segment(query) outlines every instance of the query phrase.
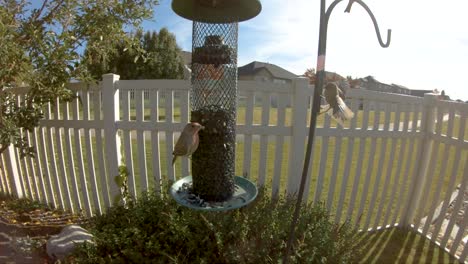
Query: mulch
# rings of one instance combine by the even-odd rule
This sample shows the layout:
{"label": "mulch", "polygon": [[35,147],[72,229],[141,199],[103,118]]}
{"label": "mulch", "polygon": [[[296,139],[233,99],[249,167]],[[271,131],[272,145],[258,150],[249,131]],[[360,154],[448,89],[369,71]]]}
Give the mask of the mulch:
{"label": "mulch", "polygon": [[29,211],[19,210],[21,211],[11,209],[8,201],[0,201],[0,263],[5,263],[12,264],[19,263],[23,264],[34,263],[54,263],[54,261],[47,256],[45,244],[50,237],[57,234],[66,226],[72,224],[86,224],[86,218],[82,216],[68,213],[57,210],[52,210],[45,208],[36,209]]}

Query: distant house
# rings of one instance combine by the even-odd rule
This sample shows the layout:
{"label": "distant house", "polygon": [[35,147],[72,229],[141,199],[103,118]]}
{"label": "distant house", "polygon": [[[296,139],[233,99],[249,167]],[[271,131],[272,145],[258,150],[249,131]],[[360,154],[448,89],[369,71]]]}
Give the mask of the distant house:
{"label": "distant house", "polygon": [[393,89],[393,93],[397,93],[402,94],[411,95],[411,90],[408,88],[404,86],[395,84],[392,84]]}
{"label": "distant house", "polygon": [[361,89],[365,89],[368,90],[381,92],[392,93],[411,95],[412,94],[410,89],[404,86],[395,84],[388,84],[380,82],[373,77],[372,76],[368,76],[363,78],[359,79],[359,85]]}
{"label": "distant house", "polygon": [[276,65],[262,62],[255,61],[248,64],[238,68],[238,80],[252,80],[268,82],[278,83],[282,84],[291,83],[293,79],[297,78],[298,76]]}
{"label": "distant house", "polygon": [[[255,61],[243,66],[238,68],[238,80],[252,80],[264,82],[268,82],[282,84],[288,84],[292,83],[293,79],[297,78],[298,76],[276,65],[262,62]],[[272,97],[270,102],[272,107],[277,107],[278,100],[276,97]],[[239,105],[243,105],[243,101],[245,100],[245,95],[239,94]],[[256,103],[260,103],[260,98],[256,99]],[[288,107],[292,102],[287,102]]]}
{"label": "distant house", "polygon": [[424,94],[429,93],[433,93],[433,90],[411,90],[411,95],[420,97],[424,97]]}

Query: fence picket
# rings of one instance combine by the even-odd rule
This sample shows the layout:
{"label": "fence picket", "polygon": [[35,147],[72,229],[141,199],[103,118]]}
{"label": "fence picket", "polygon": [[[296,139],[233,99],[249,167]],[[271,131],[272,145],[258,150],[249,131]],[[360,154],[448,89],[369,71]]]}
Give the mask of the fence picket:
{"label": "fence picket", "polygon": [[[334,138],[335,144],[335,148],[334,153],[333,164],[332,173],[328,190],[328,195],[326,204],[328,211],[332,211],[333,204],[333,200],[335,193],[335,188],[336,186],[338,169],[340,165],[341,149],[342,141],[342,137],[336,137]],[[341,125],[337,125],[337,129],[340,130],[342,129]]]}
{"label": "fence picket", "polygon": [[[466,177],[468,177],[468,167],[467,162],[458,164],[459,161],[462,154],[462,150],[461,145],[457,145],[455,152],[455,157],[457,157],[454,162],[456,163],[452,168],[450,180],[448,186],[448,190],[453,190],[454,190],[456,181],[457,171],[459,171],[461,171],[464,166],[463,182],[466,182]],[[452,193],[449,191],[446,194],[440,211],[440,215],[445,215],[447,211],[450,204],[450,200]],[[459,128],[459,132],[464,132],[465,127],[466,123],[466,114],[462,115],[462,116]],[[442,225],[442,221],[438,221],[434,227],[434,233],[437,234],[439,233]],[[463,137],[464,133],[459,133],[459,142],[463,141]],[[462,191],[461,187],[459,193],[463,193],[463,189]],[[449,238],[443,238],[443,242],[447,242],[444,241]],[[433,240],[437,239],[434,236]],[[457,167],[460,168],[457,170]],[[448,225],[453,225],[453,223],[451,224]]]}
{"label": "fence picket", "polygon": [[120,193],[120,188],[116,183],[114,179],[119,173],[119,167],[123,164],[121,145],[121,137],[119,133],[118,126],[121,121],[120,116],[121,111],[120,106],[121,97],[120,94],[120,89],[118,89],[118,81],[120,76],[112,74],[105,74],[103,77],[103,81],[101,86],[102,98],[107,101],[102,104],[103,122],[104,127],[103,132],[105,136],[105,163],[106,167],[104,171],[106,172],[108,186],[109,188],[109,194],[111,198],[110,203],[114,204],[115,199]]}
{"label": "fence picket", "polygon": [[[408,209],[408,205],[406,202],[404,206],[400,206],[403,202],[408,200],[412,190],[413,186],[412,176],[415,169],[411,167],[412,161],[417,162],[420,158],[421,152],[420,150],[421,146],[416,139],[410,141],[408,148],[406,159],[406,164],[403,175],[402,191],[403,195],[399,195],[397,203],[397,208],[393,217],[393,222],[397,222],[398,214],[400,214],[401,225],[405,225],[405,221],[407,218]],[[408,131],[411,130],[412,132],[416,131],[417,126],[418,122],[420,110],[416,105],[412,104],[410,107],[410,111],[412,112],[412,118],[410,117],[411,126],[408,125]],[[403,187],[409,185],[405,192]],[[414,160],[412,156],[416,156]]]}
{"label": "fence picket", "polygon": [[[151,140],[153,171],[153,175],[155,182],[155,189],[158,193],[161,189],[161,170],[160,155],[159,132],[157,124],[156,129],[151,131]],[[156,124],[159,122],[159,111],[158,90],[150,90],[151,106],[151,113],[150,111],[151,119],[151,123]]]}
{"label": "fence picket", "polygon": [[[91,185],[94,209],[92,213],[96,212],[97,214],[101,215],[103,211],[102,210],[99,196],[100,192],[97,180],[96,173],[93,149],[91,141],[91,131],[89,127],[84,128],[84,137],[86,149],[87,165],[88,172],[89,178]],[[89,90],[83,91],[83,120],[88,121],[91,119],[90,112],[90,106],[91,108],[90,99],[90,95]],[[94,130],[94,134],[96,134],[96,130]]]}
{"label": "fence picket", "polygon": [[[122,132],[124,141],[125,165],[127,169],[128,173],[128,187],[130,191],[130,195],[136,199],[138,198],[136,184],[136,179],[133,158],[133,152],[131,132],[130,130],[123,130]],[[122,90],[121,92],[122,100],[121,98],[122,108],[122,121],[128,123],[131,121],[130,110],[130,98],[132,93],[133,95],[133,90]]]}
{"label": "fence picket", "polygon": [[[467,189],[468,173],[468,157],[465,160],[464,177],[460,185],[458,193],[455,204],[454,203],[452,214],[458,214],[461,208],[466,201],[464,199],[465,193]],[[451,253],[454,254],[461,240],[465,235],[468,219],[466,212],[465,212],[463,221],[459,228],[452,245]],[[456,217],[451,217],[447,226],[445,230],[445,233],[442,239],[441,243],[441,247],[445,248],[447,242],[452,233],[453,228],[455,224]],[[435,241],[439,232],[433,234],[431,238],[432,241]],[[438,220],[442,223],[443,221]]]}
{"label": "fence picket", "polygon": [[[67,155],[68,161],[68,174],[71,180],[71,187],[74,201],[72,201],[74,205],[71,209],[73,213],[75,209],[81,210],[83,207],[79,194],[80,190],[79,191],[79,186],[75,172],[75,160],[73,157],[73,153],[72,136],[70,132],[70,128],[64,127],[65,149]],[[70,103],[63,103],[64,118],[65,122],[70,120]]]}
{"label": "fence picket", "polygon": [[297,78],[293,80],[293,91],[294,95],[293,99],[292,120],[293,124],[295,124],[292,128],[291,143],[289,157],[289,176],[287,186],[287,192],[290,194],[296,194],[299,190],[300,181],[304,164],[304,158],[305,146],[307,135],[307,112],[309,95],[308,92],[308,86],[309,80],[305,78]]}
{"label": "fence picket", "polygon": [[[172,165],[172,154],[174,147],[174,132],[171,130],[165,132],[166,140],[166,164],[169,181],[176,181],[175,172],[174,168]],[[172,91],[167,91],[164,93],[165,101],[165,122],[169,127],[174,121],[173,109],[174,107],[174,97]]]}
{"label": "fence picket", "polygon": [[[273,199],[278,199],[281,187],[280,186],[280,180],[281,178],[283,158],[284,136],[280,135],[276,135],[275,155],[274,166],[272,184],[272,195]],[[277,120],[277,127],[285,127],[286,108],[287,104],[288,97],[284,96],[278,96]]]}
{"label": "fence picket", "polygon": [[[381,192],[381,201],[385,201],[386,199],[392,175],[394,158],[397,140],[396,138],[390,138],[391,143],[390,152],[389,158],[387,162],[387,169],[384,183],[383,188]],[[399,130],[400,116],[400,108],[397,104],[393,105],[390,105],[390,109],[387,109],[386,113],[390,119],[390,112],[393,107],[394,106],[397,110],[395,114],[395,118],[393,124],[393,130],[394,132]],[[373,229],[377,229],[380,220],[381,220],[383,208],[385,203],[381,202],[380,201],[376,217],[374,222]],[[383,221],[382,225],[384,228],[387,224],[386,221]],[[390,127],[387,129],[390,130]],[[382,173],[383,175],[383,170]]]}
{"label": "fence picket", "polygon": [[[406,152],[406,145],[409,137],[405,137],[400,140],[400,147],[399,151],[397,155],[398,159],[397,162],[396,171],[394,175],[392,191],[389,199],[390,203],[387,205],[387,209],[384,218],[383,227],[388,225],[392,226],[396,225],[395,220],[390,220],[392,206],[390,206],[394,203],[396,208],[394,210],[395,214],[397,214],[399,204],[395,204],[395,203],[395,198],[398,192],[400,198],[401,197],[403,188],[399,188],[402,186],[399,182],[401,178],[401,173],[403,165],[403,158]],[[405,104],[404,113],[403,121],[402,132],[407,132],[408,128],[409,118],[409,105]],[[397,115],[398,117],[402,114],[397,107]],[[398,124],[396,131],[398,131],[400,127]],[[398,141],[398,138],[394,138],[395,141]]]}
{"label": "fence picket", "polygon": [[[251,176],[251,169],[252,147],[252,134],[248,133],[244,135],[244,155],[242,175],[243,177],[250,178]],[[253,117],[255,97],[255,93],[253,92],[247,92],[246,97],[247,102],[246,103],[245,120],[245,124],[246,128],[251,128],[253,125]]]}
{"label": "fence picket", "polygon": [[[348,181],[351,176],[351,162],[353,159],[354,146],[355,138],[353,137],[349,137],[348,140],[346,158],[343,174],[343,178],[339,198],[335,215],[335,222],[339,223],[341,220],[342,211],[344,200],[345,200],[346,190],[348,187]],[[352,99],[349,105],[352,111],[357,113],[357,103],[355,99]],[[356,129],[357,118],[353,118],[349,129]]]}
{"label": "fence picket", "polygon": [[[34,190],[34,194],[31,198],[36,201],[40,201],[41,197],[39,188],[39,184],[37,178],[37,173],[35,169],[36,169],[34,165],[34,161],[32,157],[29,156],[24,158],[27,166],[27,171],[33,185],[33,186],[30,187]],[[34,145],[32,144],[31,137],[31,132],[27,132],[25,134],[28,146],[33,147]]]}
{"label": "fence picket", "polygon": [[[30,157],[24,157],[20,159],[23,167],[24,177],[26,179],[28,191],[29,191],[31,200],[35,200],[35,197],[37,193],[34,189],[34,188],[38,185],[34,186],[35,184],[34,171],[33,173],[32,168],[30,165]],[[28,136],[28,132],[26,131],[22,131],[22,136],[27,138]]]}
{"label": "fence picket", "polygon": [[[5,170],[1,170],[0,173],[0,184],[1,192],[4,194],[11,195],[11,192],[8,186],[8,175],[5,174]],[[5,160],[4,159],[4,155],[0,155],[0,168],[6,168]]]}
{"label": "fence picket", "polygon": [[[374,167],[374,163],[376,148],[376,139],[375,137],[371,139],[371,148],[370,153],[368,158],[366,174],[364,186],[363,191],[361,197],[360,204],[357,215],[356,216],[356,227],[358,227],[360,223],[361,219],[361,217],[363,214],[369,188],[372,171]],[[378,130],[380,118],[380,110],[379,106],[378,109],[374,114],[373,131]],[[365,227],[364,230],[366,230]]]}
{"label": "fence picket", "polygon": [[[359,138],[359,152],[355,172],[355,177],[353,182],[353,186],[351,196],[346,215],[348,220],[351,220],[357,195],[359,184],[361,179],[363,163],[365,154],[366,144],[366,138]],[[366,100],[363,104],[363,117],[361,129],[361,132],[365,133],[368,129],[369,117],[369,104]]]}
{"label": "fence picket", "polygon": [[418,210],[416,209],[420,208],[420,203],[425,201],[421,199],[421,197],[428,173],[429,165],[433,150],[433,141],[431,137],[434,131],[435,102],[437,101],[437,95],[433,94],[425,94],[423,103],[424,107],[424,111],[422,111],[421,126],[420,130],[422,134],[422,138],[418,150],[416,175],[414,181],[412,181],[410,188],[410,194],[408,197],[407,206],[403,221],[403,226],[409,226]]}
{"label": "fence picket", "polygon": [[[464,263],[465,261],[466,263],[466,259],[468,254],[468,246],[465,245],[464,249],[462,253],[459,258],[460,262]],[[466,215],[465,214],[465,219],[467,219]],[[465,223],[468,222],[468,220],[466,221],[465,222]],[[466,228],[466,225],[465,226]]]}
{"label": "fence picket", "polygon": [[[382,172],[384,168],[384,164],[386,155],[386,149],[388,141],[388,138],[380,138],[380,147],[379,160],[377,168],[377,172],[375,175],[375,181],[373,185],[374,186],[370,200],[370,204],[367,210],[373,210],[378,197],[379,197],[379,193],[380,183],[382,179]],[[390,117],[390,108],[388,103],[383,103],[383,110],[385,114],[384,119],[384,124],[383,131],[389,131]],[[372,214],[368,214],[363,229],[366,230],[368,229],[371,221]],[[375,220],[377,223],[379,219],[375,218]],[[376,126],[379,126],[378,121]],[[379,127],[377,129],[381,130]]]}
{"label": "fence picket", "polygon": [[[106,175],[103,151],[104,148],[102,138],[102,128],[95,128],[94,130],[96,151],[97,155],[97,169],[100,175],[100,183],[101,188],[100,192],[102,195],[104,204],[108,209],[111,205],[111,198],[109,194],[109,184]],[[101,122],[102,121],[101,114],[101,107],[102,93],[97,89],[93,89],[93,100],[94,120]]]}
{"label": "fence picket", "polygon": [[57,207],[57,203],[55,197],[52,183],[50,167],[47,165],[49,164],[48,157],[48,151],[46,145],[45,133],[46,127],[40,127],[38,128],[39,132],[39,140],[42,151],[40,152],[42,168],[43,168],[43,173],[45,173],[44,177],[46,178],[46,182],[45,184],[48,188],[48,192],[47,190],[46,194],[48,198],[48,204],[53,204],[51,205],[55,208]]}
{"label": "fence picket", "polygon": [[[447,168],[447,162],[448,158],[443,158],[448,156],[448,150],[451,146],[443,146],[443,152],[441,156],[442,158],[442,164],[437,178],[438,180],[436,184],[436,189],[434,195],[432,199],[435,202],[429,203],[430,209],[426,217],[426,221],[423,230],[423,234],[427,234],[429,228],[433,221],[433,217],[437,206],[438,206],[440,195],[442,188],[446,170]],[[438,109],[439,115],[437,122],[438,122],[436,130],[436,134],[441,134],[441,131],[443,119],[443,114],[440,108]],[[450,110],[451,119],[449,119],[447,137],[452,137],[454,116],[454,112]],[[435,173],[435,165],[433,167],[431,174],[434,175]],[[430,177],[428,181],[432,183],[432,179]],[[436,159],[431,163],[436,164]],[[436,152],[437,148],[433,151]],[[435,145],[439,146],[440,144]]]}
{"label": "fence picket", "polygon": [[[190,95],[188,91],[183,91],[180,98],[180,119],[182,124],[190,123],[189,122],[189,107],[190,103],[189,99]],[[182,177],[184,177],[188,175],[190,175],[189,168],[189,160],[187,159],[182,159]]]}
{"label": "fence picket", "polygon": [[[267,172],[267,158],[268,154],[267,151],[268,135],[262,134],[260,137],[260,157],[258,167],[259,165],[258,176],[258,183],[257,181],[258,186],[264,186]],[[270,94],[263,92],[261,99],[262,103],[261,126],[265,127],[269,127],[270,107],[271,103]]]}
{"label": "fence picket", "polygon": [[[83,206],[88,216],[92,215],[91,203],[90,202],[88,186],[87,180],[85,172],[85,166],[83,157],[83,153],[82,136],[81,129],[76,128],[73,130],[75,145],[75,152],[77,159],[76,165],[78,168],[78,172],[80,180],[80,188],[83,199]],[[78,100],[74,100],[72,112],[74,121],[80,120],[79,111],[79,104]],[[78,96],[82,97],[82,92],[78,92]]]}
{"label": "fence picket", "polygon": [[[52,175],[56,193],[56,197],[58,201],[58,204],[61,209],[66,209],[64,203],[63,196],[58,170],[56,163],[57,153],[55,150],[52,138],[53,138],[54,133],[55,135],[59,133],[60,133],[58,128],[51,127],[47,127],[46,129],[47,133],[47,139],[48,137],[47,144],[49,157],[50,161],[48,165],[51,167],[51,173]],[[57,114],[54,118],[55,119],[57,118]],[[54,132],[51,131],[54,129]],[[49,113],[50,115],[50,111],[49,109]]]}
{"label": "fence picket", "polygon": [[[429,168],[426,175],[425,184],[422,190],[428,190],[430,189],[434,178],[436,161],[440,158],[439,155],[439,148],[441,144],[438,140],[433,143],[432,155],[430,155]],[[418,229],[424,216],[426,205],[430,204],[426,202],[429,200],[429,191],[426,191],[421,193],[421,200],[422,204],[419,205],[418,210],[416,214],[414,226],[415,229]],[[443,115],[441,110],[440,112],[438,108],[437,121],[435,130],[435,134],[440,135],[442,126],[442,119]],[[423,229],[423,235],[427,235],[427,231],[429,226]],[[431,222],[428,218],[426,221]]]}
{"label": "fence picket", "polygon": [[[64,201],[64,208],[73,212],[73,204],[69,187],[68,177],[66,169],[66,161],[63,149],[63,138],[62,133],[60,127],[55,127],[55,138],[57,154],[56,159],[54,159],[54,163],[58,163],[58,169],[59,175],[57,175],[57,180],[60,179],[58,183],[63,187],[64,195],[63,199]],[[54,114],[56,120],[60,118],[60,110],[62,103],[57,99],[55,103],[54,110]]]}
{"label": "fence picket", "polygon": [[[142,192],[146,192],[148,190],[149,186],[147,171],[146,157],[145,134],[143,130],[139,129],[136,131],[137,141],[137,148],[138,152],[137,154],[138,158],[140,182],[141,182],[141,188],[140,188]],[[136,122],[140,123],[144,121],[144,98],[143,94],[146,90],[135,90],[135,98],[136,118]]]}

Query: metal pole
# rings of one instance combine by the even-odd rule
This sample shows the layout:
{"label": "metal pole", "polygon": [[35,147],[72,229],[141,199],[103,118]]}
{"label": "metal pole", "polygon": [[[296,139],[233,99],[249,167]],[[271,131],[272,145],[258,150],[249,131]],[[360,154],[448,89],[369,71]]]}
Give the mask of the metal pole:
{"label": "metal pole", "polygon": [[323,83],[325,74],[324,70],[326,47],[327,21],[325,11],[325,0],[321,0],[320,17],[319,42],[315,85],[312,109],[310,120],[309,134],[307,144],[302,175],[297,199],[294,212],[290,230],[288,242],[287,241],[286,253],[283,258],[283,263],[289,263],[289,257],[294,239],[295,235],[295,229],[298,219],[307,177],[307,173],[309,169],[310,162],[309,161],[311,156],[314,139],[317,117],[320,110],[320,105]]}
{"label": "metal pole", "polygon": [[[307,175],[309,169],[313,143],[314,142],[317,117],[320,111],[321,97],[324,83],[325,75],[326,44],[328,23],[331,13],[336,5],[343,0],[336,0],[325,10],[326,0],[321,0],[320,11],[319,41],[315,84],[311,114],[309,132],[304,163],[299,190],[295,207],[285,254],[283,257],[283,263],[289,263],[289,257],[294,239],[295,235],[295,230],[299,217]],[[387,39],[387,43],[383,43],[375,17],[367,6],[360,0],[350,0],[345,11],[349,13],[351,9],[352,4],[356,2],[363,6],[370,16],[373,22],[380,45],[385,48],[389,46],[391,37],[391,29],[388,30]]]}

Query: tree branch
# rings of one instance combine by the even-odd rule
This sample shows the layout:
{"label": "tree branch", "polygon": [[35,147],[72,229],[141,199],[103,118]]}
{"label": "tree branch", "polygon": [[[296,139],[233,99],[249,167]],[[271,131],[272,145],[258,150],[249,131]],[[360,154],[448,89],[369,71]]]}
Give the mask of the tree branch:
{"label": "tree branch", "polygon": [[45,7],[47,4],[48,0],[45,0],[42,5],[39,11],[32,20],[33,21],[37,20],[40,16],[45,8]]}

